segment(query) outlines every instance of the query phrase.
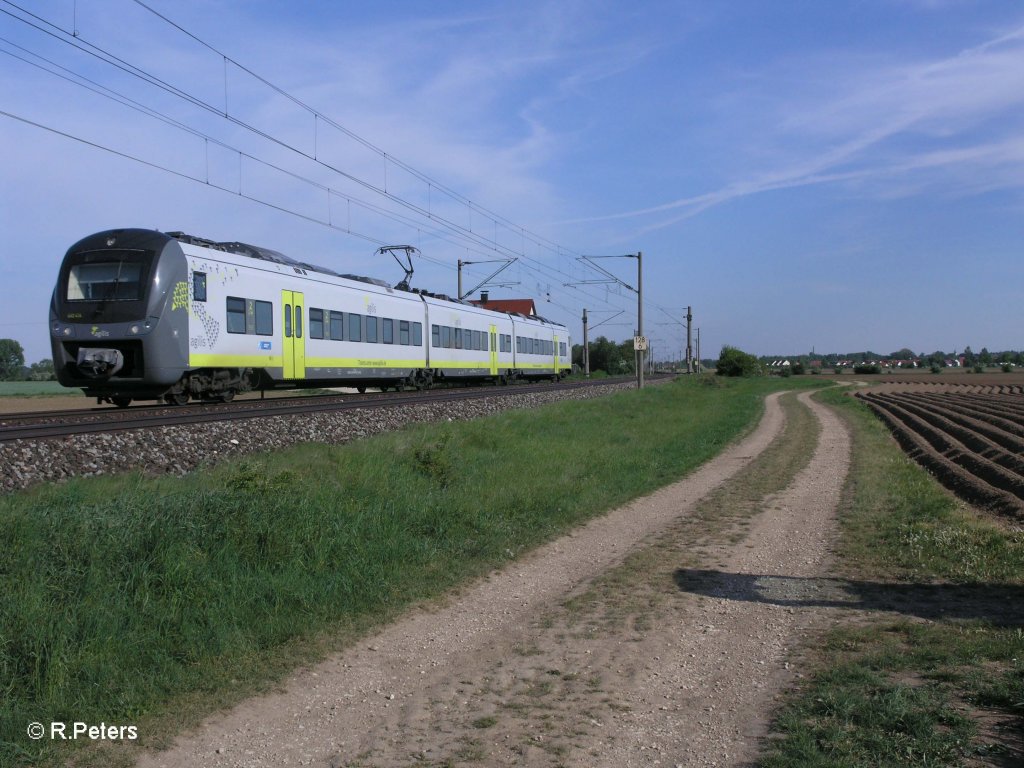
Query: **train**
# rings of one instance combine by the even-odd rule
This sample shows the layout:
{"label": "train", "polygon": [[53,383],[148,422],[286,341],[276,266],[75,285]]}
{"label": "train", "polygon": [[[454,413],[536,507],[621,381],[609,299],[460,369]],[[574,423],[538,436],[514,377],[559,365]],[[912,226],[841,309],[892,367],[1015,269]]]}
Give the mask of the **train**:
{"label": "train", "polygon": [[139,399],[184,404],[191,400],[226,402],[245,391],[290,388],[428,388],[440,382],[507,384],[515,380],[562,379],[571,369],[571,338],[566,326],[538,317],[505,312],[374,278],[345,274],[288,257],[277,251],[240,242],[218,242],[182,233],[135,229],[114,229],[90,235],[70,246],[62,262],[50,306],[50,332],[55,372],[61,384],[122,408]]}

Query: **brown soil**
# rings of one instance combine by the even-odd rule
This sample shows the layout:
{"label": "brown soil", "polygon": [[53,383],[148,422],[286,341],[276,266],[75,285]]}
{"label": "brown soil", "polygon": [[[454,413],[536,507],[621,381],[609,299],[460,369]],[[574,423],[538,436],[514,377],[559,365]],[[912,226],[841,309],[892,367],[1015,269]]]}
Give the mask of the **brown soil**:
{"label": "brown soil", "polygon": [[496,573],[437,608],[421,609],[336,657],[295,676],[277,693],[248,701],[183,736],[166,752],[145,754],[139,766],[404,766],[413,765],[550,766],[743,765],[756,756],[776,694],[797,676],[789,655],[828,614],[810,601],[775,599],[826,574],[833,519],[848,468],[850,445],[845,424],[806,393],[799,397],[823,426],[812,459],[784,491],[764,498],[758,515],[730,541],[698,550],[684,530],[699,502],[749,464],[780,434],[785,419],[776,395],[768,399],[765,416],[752,434],[682,481],[613,512]]}
{"label": "brown soil", "polygon": [[1024,414],[1020,411],[1021,395],[994,391],[965,391],[961,388],[935,393],[916,390],[872,389],[858,394],[888,426],[903,449],[946,486],[968,501],[1019,521],[1024,521],[1024,460],[1020,456],[1024,445]]}

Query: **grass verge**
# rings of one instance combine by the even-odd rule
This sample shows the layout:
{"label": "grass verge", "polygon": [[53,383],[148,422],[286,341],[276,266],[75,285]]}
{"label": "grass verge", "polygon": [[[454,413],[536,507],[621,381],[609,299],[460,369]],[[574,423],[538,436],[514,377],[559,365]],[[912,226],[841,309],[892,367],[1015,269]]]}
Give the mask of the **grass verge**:
{"label": "grass verge", "polygon": [[818,396],[837,409],[851,426],[854,442],[853,462],[841,514],[840,568],[875,610],[854,613],[829,632],[822,646],[808,661],[814,671],[792,694],[775,721],[769,747],[761,764],[770,768],[797,766],[902,766],[1020,764],[1024,702],[1024,534],[957,501],[900,451],[882,424],[862,404],[839,392],[823,392]]}
{"label": "grass verge", "polygon": [[340,447],[307,445],[174,479],[132,475],[72,482],[0,498],[0,764],[63,764],[70,756],[81,765],[129,764],[136,750],[121,747],[80,749],[25,735],[28,722],[136,723],[140,739],[129,747],[159,745],[209,712],[264,688],[296,666],[339,647],[417,601],[429,599],[606,510],[678,478],[713,456],[752,424],[761,412],[763,394],[794,383],[765,380],[731,382],[695,378],[587,402],[565,402],[530,411],[508,412],[474,422],[425,425]]}
{"label": "grass verge", "polygon": [[21,397],[54,396],[60,395],[67,396],[83,396],[80,389],[66,388],[56,381],[6,381],[0,383],[0,397],[11,396]]}

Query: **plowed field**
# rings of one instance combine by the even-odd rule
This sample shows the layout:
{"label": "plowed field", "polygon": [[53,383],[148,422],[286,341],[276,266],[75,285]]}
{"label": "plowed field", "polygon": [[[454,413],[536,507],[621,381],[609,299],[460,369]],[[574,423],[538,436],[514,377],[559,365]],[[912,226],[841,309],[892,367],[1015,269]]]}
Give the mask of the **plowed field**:
{"label": "plowed field", "polygon": [[929,470],[945,485],[970,502],[1024,522],[1024,393],[1019,386],[948,386],[938,389],[885,387],[857,393],[890,428],[898,442],[909,455]]}

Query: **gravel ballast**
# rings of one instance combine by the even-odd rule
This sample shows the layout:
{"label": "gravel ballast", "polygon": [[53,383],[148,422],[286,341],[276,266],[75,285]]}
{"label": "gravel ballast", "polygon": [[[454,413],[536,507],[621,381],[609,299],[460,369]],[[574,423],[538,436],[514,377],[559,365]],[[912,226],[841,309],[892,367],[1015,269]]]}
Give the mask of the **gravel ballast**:
{"label": "gravel ballast", "polygon": [[523,394],[505,393],[469,400],[370,408],[349,411],[268,417],[82,435],[54,439],[14,441],[0,444],[0,465],[7,469],[0,477],[0,491],[22,490],[35,484],[135,470],[156,474],[184,474],[201,466],[229,458],[279,449],[301,443],[337,444],[401,428],[407,424],[473,419],[511,409],[531,408],[566,399],[585,400],[636,387],[633,382],[620,382],[575,389]]}

